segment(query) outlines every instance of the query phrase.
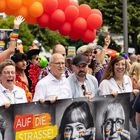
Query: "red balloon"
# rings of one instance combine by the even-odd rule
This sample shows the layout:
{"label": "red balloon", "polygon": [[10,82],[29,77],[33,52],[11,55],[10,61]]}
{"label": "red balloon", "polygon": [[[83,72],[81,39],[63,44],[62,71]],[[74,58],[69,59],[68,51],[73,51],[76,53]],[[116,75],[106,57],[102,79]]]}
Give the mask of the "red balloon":
{"label": "red balloon", "polygon": [[65,9],[69,4],[69,0],[58,0],[58,9],[65,10]]}
{"label": "red balloon", "polygon": [[90,30],[91,28],[91,30],[100,28],[103,22],[102,18],[103,17],[98,14],[90,14],[87,19],[87,25]]}
{"label": "red balloon", "polygon": [[44,28],[47,27],[49,20],[50,17],[48,17],[50,16],[45,13],[44,13],[38,18],[37,19],[37,23],[38,23],[40,27]]}
{"label": "red balloon", "polygon": [[73,21],[77,18],[79,14],[79,10],[76,6],[72,5],[69,5],[65,10],[66,21],[72,22]]}
{"label": "red balloon", "polygon": [[64,23],[65,19],[65,15],[63,11],[59,9],[58,9],[54,11],[51,16],[52,24],[54,23],[55,25],[55,23],[59,25],[62,25]]}
{"label": "red balloon", "polygon": [[80,32],[80,34],[86,31],[87,27],[87,22],[84,18],[80,17],[78,17],[73,23],[72,27],[75,32],[79,34]]}
{"label": "red balloon", "polygon": [[89,5],[85,4],[81,4],[79,7],[79,16],[85,18],[86,20],[91,13],[91,9]]}
{"label": "red balloon", "polygon": [[69,36],[71,40],[80,40],[81,36],[80,35],[73,32],[71,32]]}
{"label": "red balloon", "polygon": [[92,42],[93,42],[93,41],[96,37],[96,30],[92,30],[94,31],[88,29],[88,31],[87,29],[82,38],[83,41],[87,43]]}
{"label": "red balloon", "polygon": [[92,9],[91,12],[91,14],[100,14],[98,15],[102,16],[102,14],[100,10],[96,9]]}
{"label": "red balloon", "polygon": [[50,14],[56,10],[58,6],[58,1],[56,0],[44,0],[43,7],[44,5],[44,9],[47,14]]}
{"label": "red balloon", "polygon": [[60,28],[59,30],[60,34],[65,35],[69,35],[69,34],[71,31],[71,24],[69,22],[65,22]]}
{"label": "red balloon", "polygon": [[37,24],[37,19],[33,17],[29,16],[25,18],[27,23],[30,24]]}

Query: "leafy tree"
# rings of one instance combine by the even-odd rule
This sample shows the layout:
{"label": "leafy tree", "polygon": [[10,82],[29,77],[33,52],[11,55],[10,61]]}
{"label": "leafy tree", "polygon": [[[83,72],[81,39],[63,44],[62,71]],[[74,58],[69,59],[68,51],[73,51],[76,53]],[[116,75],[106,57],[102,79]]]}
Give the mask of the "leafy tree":
{"label": "leafy tree", "polygon": [[[95,0],[90,0],[91,1],[89,2],[92,8],[95,8],[100,9],[103,14],[104,25],[111,27],[109,28],[110,32],[117,33],[122,33],[123,31],[123,5],[122,0],[112,0],[114,1],[106,0],[99,0],[101,1]],[[129,40],[129,46],[131,46],[135,48],[137,52],[140,52],[140,49],[138,47],[138,35],[140,31],[140,1],[138,0],[132,1],[134,0],[128,0],[128,28],[129,38],[131,38],[131,40]],[[90,1],[88,0],[86,0],[86,1]]]}

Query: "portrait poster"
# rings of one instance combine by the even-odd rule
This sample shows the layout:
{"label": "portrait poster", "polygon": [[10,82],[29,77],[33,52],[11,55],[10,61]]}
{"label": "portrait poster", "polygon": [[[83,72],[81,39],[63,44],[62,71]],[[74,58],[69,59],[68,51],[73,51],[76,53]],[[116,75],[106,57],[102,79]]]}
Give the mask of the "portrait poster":
{"label": "portrait poster", "polygon": [[86,99],[88,98],[77,98],[77,99],[70,100],[72,99],[66,100],[62,100],[57,102],[56,109],[56,125],[58,126],[59,130],[58,136],[57,136],[56,140],[72,140],[76,139],[81,140],[95,140],[95,129],[93,119],[93,115],[92,117],[93,111],[93,104]]}
{"label": "portrait poster", "polygon": [[[93,101],[89,101],[85,98],[67,99],[59,100],[53,104],[47,101],[42,104],[38,102],[34,102],[26,104],[20,104],[12,105],[8,108],[0,107],[0,140],[48,140],[46,139],[53,140],[70,140],[74,139],[83,140],[111,140],[109,139],[118,140],[136,140],[136,136],[135,119],[135,113],[132,107],[135,98],[130,98],[130,94],[126,93],[124,94],[120,94],[115,98],[111,95],[106,96],[94,97]],[[114,135],[111,134],[114,132]]]}
{"label": "portrait poster", "polygon": [[129,120],[131,104],[130,106],[130,94],[126,94],[128,93],[124,94],[120,94],[116,97],[115,98],[111,95],[105,96],[106,97],[101,97],[97,100],[93,102],[94,106],[94,111],[95,111],[94,115],[94,119],[96,130],[96,140],[108,140],[112,139],[117,140],[129,140],[130,138]]}

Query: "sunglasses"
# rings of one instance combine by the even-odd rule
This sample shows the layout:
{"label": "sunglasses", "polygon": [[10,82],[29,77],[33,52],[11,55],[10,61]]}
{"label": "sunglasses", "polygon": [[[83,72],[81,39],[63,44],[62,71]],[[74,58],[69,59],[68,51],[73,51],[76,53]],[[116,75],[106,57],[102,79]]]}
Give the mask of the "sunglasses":
{"label": "sunglasses", "polygon": [[86,88],[84,84],[82,84],[81,87],[83,91],[83,95],[85,96],[86,92]]}
{"label": "sunglasses", "polygon": [[94,50],[93,53],[96,54],[98,53],[97,50]]}

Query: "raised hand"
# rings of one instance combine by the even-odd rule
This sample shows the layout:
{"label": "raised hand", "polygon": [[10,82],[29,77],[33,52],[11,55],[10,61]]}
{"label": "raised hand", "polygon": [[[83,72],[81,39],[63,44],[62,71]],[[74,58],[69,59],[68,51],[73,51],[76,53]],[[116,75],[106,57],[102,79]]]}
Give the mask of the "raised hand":
{"label": "raised hand", "polygon": [[21,16],[17,16],[14,21],[14,27],[15,29],[19,29],[19,27],[22,22],[24,22],[25,19]]}

